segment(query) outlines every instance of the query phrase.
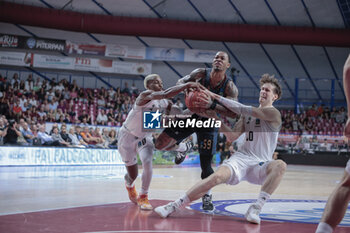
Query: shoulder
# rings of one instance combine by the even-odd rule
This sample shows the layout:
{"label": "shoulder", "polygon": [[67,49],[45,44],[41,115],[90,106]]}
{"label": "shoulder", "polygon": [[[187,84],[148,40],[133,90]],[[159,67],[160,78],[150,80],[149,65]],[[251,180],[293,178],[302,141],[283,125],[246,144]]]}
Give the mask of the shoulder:
{"label": "shoulder", "polygon": [[190,75],[191,78],[194,79],[200,79],[206,76],[206,69],[204,68],[198,68],[194,70],[193,70]]}
{"label": "shoulder", "polygon": [[227,84],[225,89],[225,93],[226,97],[230,97],[234,99],[237,99],[238,97],[238,89],[232,80],[229,80]]}

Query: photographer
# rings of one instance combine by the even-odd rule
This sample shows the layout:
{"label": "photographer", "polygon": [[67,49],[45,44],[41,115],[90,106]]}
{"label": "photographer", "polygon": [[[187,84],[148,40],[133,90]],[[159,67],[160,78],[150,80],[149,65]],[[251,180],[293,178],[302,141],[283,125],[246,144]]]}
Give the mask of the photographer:
{"label": "photographer", "polygon": [[4,133],[4,144],[7,145],[17,145],[17,141],[18,137],[22,135],[20,131],[17,123],[15,120],[11,119],[9,122],[8,126],[5,128]]}

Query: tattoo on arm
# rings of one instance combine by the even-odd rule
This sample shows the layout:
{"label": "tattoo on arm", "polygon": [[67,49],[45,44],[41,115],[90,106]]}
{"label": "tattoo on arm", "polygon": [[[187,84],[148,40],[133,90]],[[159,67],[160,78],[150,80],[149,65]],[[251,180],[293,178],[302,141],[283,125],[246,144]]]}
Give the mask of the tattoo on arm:
{"label": "tattoo on arm", "polygon": [[195,82],[200,79],[204,77],[205,77],[205,69],[203,68],[200,68],[193,70],[190,75],[186,75],[186,76],[178,80],[177,85],[189,82]]}

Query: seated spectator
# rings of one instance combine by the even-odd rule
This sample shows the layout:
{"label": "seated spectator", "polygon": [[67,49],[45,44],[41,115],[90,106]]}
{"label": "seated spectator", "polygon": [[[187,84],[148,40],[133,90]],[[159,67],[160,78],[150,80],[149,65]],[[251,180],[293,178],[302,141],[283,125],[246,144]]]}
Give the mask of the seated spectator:
{"label": "seated spectator", "polygon": [[75,129],[75,134],[80,143],[81,144],[85,146],[86,147],[88,147],[88,143],[86,143],[81,135],[81,128],[78,124],[74,129]]}
{"label": "seated spectator", "polygon": [[22,127],[21,132],[24,138],[27,143],[27,145],[33,145],[34,134],[32,132],[29,128],[27,123],[25,121]]}
{"label": "seated spectator", "polygon": [[116,149],[118,148],[117,143],[118,145],[117,134],[117,133],[115,129],[111,129],[108,136],[109,136],[109,146],[110,148],[114,148]]}
{"label": "seated spectator", "polygon": [[62,139],[66,142],[70,144],[71,144],[72,141],[67,132],[67,126],[64,124],[61,125],[61,130],[60,134]]}
{"label": "seated spectator", "polygon": [[59,133],[59,131],[58,127],[53,127],[52,132],[53,132],[51,136],[53,137],[51,138],[55,141],[57,141],[62,145],[60,146],[64,146],[69,147],[70,145],[71,144],[67,142],[63,140],[63,139]]}
{"label": "seated spectator", "polygon": [[89,127],[87,126],[86,125],[83,129],[83,133],[82,131],[80,134],[85,142],[90,146],[88,147],[96,147],[96,144],[99,143],[99,139],[92,136],[89,131]]}
{"label": "seated spectator", "polygon": [[73,147],[82,148],[86,148],[87,146],[87,144],[82,144],[81,141],[80,141],[75,133],[75,127],[73,126],[71,126],[69,130],[69,131],[68,135],[71,140],[71,146]]}
{"label": "seated spectator", "polygon": [[103,148],[109,148],[108,147],[108,146],[106,147],[105,145],[105,141],[102,136],[100,132],[100,129],[98,127],[94,127],[96,128],[91,132],[91,135],[97,139],[96,147]]}
{"label": "seated spectator", "polygon": [[51,135],[47,134],[45,131],[45,125],[41,125],[39,128],[38,137],[40,140],[42,145],[51,146],[61,146],[60,142],[56,140],[53,139]]}
{"label": "seated spectator", "polygon": [[108,118],[105,112],[106,111],[102,109],[99,113],[96,120],[97,122],[97,124],[102,125],[107,125]]}
{"label": "seated spectator", "polygon": [[8,125],[4,131],[3,133],[4,145],[18,145],[17,143],[18,137],[22,136],[21,131],[20,133],[19,127],[16,121],[14,120],[9,120],[9,124]]}

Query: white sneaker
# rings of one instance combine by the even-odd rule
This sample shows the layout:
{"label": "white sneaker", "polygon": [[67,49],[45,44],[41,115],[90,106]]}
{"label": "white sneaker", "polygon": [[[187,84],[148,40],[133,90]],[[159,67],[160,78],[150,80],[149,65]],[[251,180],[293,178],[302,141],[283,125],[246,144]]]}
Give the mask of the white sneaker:
{"label": "white sneaker", "polygon": [[252,223],[259,224],[260,224],[261,220],[259,215],[261,211],[261,208],[256,204],[252,204],[248,209],[245,215],[246,220]]}
{"label": "white sneaker", "polygon": [[154,210],[160,217],[165,218],[169,216],[171,214],[176,211],[175,203],[173,202],[171,202],[166,205],[160,206],[154,209]]}

